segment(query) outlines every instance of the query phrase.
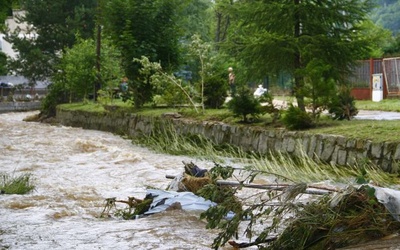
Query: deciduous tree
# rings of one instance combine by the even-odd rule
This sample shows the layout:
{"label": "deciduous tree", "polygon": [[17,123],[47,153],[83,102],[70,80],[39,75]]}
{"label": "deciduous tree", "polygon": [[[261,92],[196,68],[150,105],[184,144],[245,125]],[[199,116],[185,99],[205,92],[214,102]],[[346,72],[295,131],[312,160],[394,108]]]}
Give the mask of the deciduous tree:
{"label": "deciduous tree", "polygon": [[55,66],[59,60],[59,57],[66,48],[71,48],[75,42],[75,36],[78,32],[82,38],[88,38],[93,36],[94,22],[94,16],[96,4],[96,0],[87,0],[83,1],[75,0],[44,0],[40,1],[32,0],[21,0],[21,6],[25,11],[25,15],[19,18],[19,22],[27,22],[28,28],[23,36],[21,36],[21,30],[17,29],[7,37],[8,41],[13,44],[13,48],[18,54],[16,59],[12,59],[10,64],[13,71],[28,78],[34,85],[36,80],[41,80],[46,78],[53,74]]}

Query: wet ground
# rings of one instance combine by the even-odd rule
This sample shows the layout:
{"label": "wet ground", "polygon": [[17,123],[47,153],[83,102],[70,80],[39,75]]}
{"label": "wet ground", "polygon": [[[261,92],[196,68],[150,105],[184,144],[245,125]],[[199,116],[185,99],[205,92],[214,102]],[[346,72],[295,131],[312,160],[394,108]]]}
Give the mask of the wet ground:
{"label": "wet ground", "polygon": [[[383,111],[363,110],[359,110],[358,114],[354,117],[354,119],[363,120],[400,120],[400,112],[391,112]],[[278,100],[274,100],[273,102],[277,108],[286,108],[288,103],[289,102]]]}
{"label": "wet ground", "polygon": [[363,110],[359,110],[358,114],[355,117],[355,119],[358,119],[363,120],[361,119],[370,120],[400,120],[400,112],[393,112],[377,111]]}

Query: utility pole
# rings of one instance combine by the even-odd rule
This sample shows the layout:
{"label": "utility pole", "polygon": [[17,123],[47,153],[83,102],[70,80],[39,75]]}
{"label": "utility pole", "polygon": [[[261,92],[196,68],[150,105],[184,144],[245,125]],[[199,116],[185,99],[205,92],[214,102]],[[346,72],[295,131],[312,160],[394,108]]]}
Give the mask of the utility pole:
{"label": "utility pole", "polygon": [[94,101],[97,102],[98,96],[98,92],[101,88],[101,81],[102,83],[101,74],[101,29],[102,31],[101,22],[101,0],[98,0],[97,5],[97,32],[96,51],[96,79],[94,87]]}

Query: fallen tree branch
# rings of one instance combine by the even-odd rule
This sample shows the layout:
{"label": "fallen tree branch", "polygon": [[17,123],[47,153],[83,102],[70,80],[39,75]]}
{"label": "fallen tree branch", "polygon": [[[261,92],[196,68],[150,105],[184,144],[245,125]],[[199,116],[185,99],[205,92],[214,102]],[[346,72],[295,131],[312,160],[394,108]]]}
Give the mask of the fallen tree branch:
{"label": "fallen tree branch", "polygon": [[[236,181],[232,181],[218,180],[217,179],[216,184],[223,186],[234,186],[238,187],[239,186],[249,188],[261,189],[270,190],[282,191],[287,188],[293,186],[289,184],[266,184],[262,185],[258,184],[253,184],[243,183]],[[336,189],[332,188],[315,186],[313,185],[309,185],[305,191],[304,193],[308,194],[323,195],[328,194],[334,192],[341,192],[341,190]],[[166,175],[167,180],[168,179],[175,179],[175,176],[171,175]]]}

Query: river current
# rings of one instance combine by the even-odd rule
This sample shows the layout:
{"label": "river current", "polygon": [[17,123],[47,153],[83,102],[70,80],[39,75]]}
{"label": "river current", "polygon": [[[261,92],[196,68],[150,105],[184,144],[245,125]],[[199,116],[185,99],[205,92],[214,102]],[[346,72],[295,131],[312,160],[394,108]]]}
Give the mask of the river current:
{"label": "river current", "polygon": [[[105,205],[105,199],[114,197],[118,200],[125,200],[129,197],[143,198],[148,187],[166,189],[171,180],[167,179],[165,175],[177,175],[183,172],[183,161],[188,162],[192,161],[203,168],[212,168],[213,162],[182,156],[174,156],[156,153],[148,149],[132,144],[131,141],[111,133],[63,126],[53,126],[41,123],[22,121],[26,117],[33,115],[38,112],[0,113],[0,172],[18,176],[25,174],[30,174],[36,190],[24,195],[0,195],[0,249],[23,250],[67,249],[90,250],[94,249],[143,250],[157,249],[164,250],[200,250],[211,249],[211,244],[219,231],[206,229],[206,223],[199,219],[199,213],[180,210],[167,211],[135,220],[124,220],[114,216],[104,218],[100,217]],[[345,248],[354,250],[369,249],[400,249],[400,237],[397,236],[388,240],[379,240],[355,247]],[[117,208],[125,208],[124,204],[117,203]],[[227,250],[233,248],[226,246],[220,250]]]}
{"label": "river current", "polygon": [[[24,122],[23,118],[36,113],[34,112],[0,114],[0,171],[16,176],[29,173],[36,188],[31,193],[23,195],[0,195],[0,249],[42,250],[47,249],[196,249],[210,249],[213,240],[217,234],[216,230],[206,230],[204,221],[199,220],[199,214],[176,210],[161,213],[135,220],[123,220],[116,217],[99,218],[105,204],[105,199],[115,197],[121,200],[127,200],[128,195],[143,199],[148,186],[165,189],[171,181],[164,176],[180,174],[183,170],[182,161],[191,162],[192,158],[155,153],[145,148],[134,145],[130,141],[113,134],[105,132],[31,122]],[[194,161],[201,166],[207,168],[213,165],[209,162]],[[117,204],[118,209],[125,206]],[[232,249],[228,247],[220,249]]]}

